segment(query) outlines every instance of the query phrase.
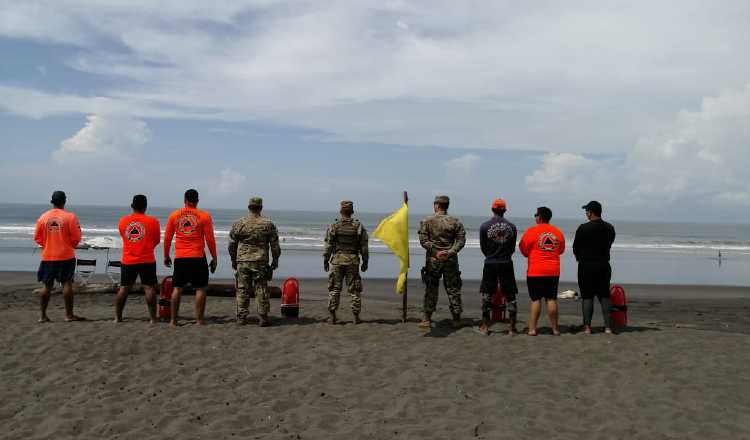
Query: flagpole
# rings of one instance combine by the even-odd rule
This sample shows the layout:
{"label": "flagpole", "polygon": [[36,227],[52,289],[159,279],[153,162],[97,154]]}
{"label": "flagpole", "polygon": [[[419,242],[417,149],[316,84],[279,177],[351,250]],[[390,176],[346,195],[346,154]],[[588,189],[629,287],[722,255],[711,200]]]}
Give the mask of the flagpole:
{"label": "flagpole", "polygon": [[[407,266],[407,270],[405,278],[404,287],[402,302],[402,322],[405,323],[407,322],[407,308],[408,286],[408,264]],[[407,190],[403,192],[404,203],[408,206],[408,197]],[[408,245],[408,226],[407,228],[407,259],[408,257],[409,248]],[[408,215],[407,217],[407,226],[408,224]]]}

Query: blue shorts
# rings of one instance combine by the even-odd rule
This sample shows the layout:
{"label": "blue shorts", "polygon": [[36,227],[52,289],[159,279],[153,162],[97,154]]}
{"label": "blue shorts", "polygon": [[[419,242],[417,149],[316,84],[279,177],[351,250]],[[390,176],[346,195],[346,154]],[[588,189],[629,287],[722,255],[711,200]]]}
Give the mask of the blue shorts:
{"label": "blue shorts", "polygon": [[37,275],[38,281],[46,284],[50,284],[56,281],[61,283],[72,282],[74,278],[76,265],[76,259],[57,261],[41,261],[40,264]]}

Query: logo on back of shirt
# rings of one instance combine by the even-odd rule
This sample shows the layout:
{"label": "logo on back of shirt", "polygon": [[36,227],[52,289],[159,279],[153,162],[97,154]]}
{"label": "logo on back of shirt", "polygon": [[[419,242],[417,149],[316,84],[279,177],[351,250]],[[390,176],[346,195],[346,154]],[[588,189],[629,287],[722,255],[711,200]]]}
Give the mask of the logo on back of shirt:
{"label": "logo on back of shirt", "polygon": [[488,238],[498,243],[503,244],[511,239],[513,232],[513,228],[507,223],[503,222],[499,222],[492,225],[488,228],[487,233]]}
{"label": "logo on back of shirt", "polygon": [[197,230],[198,224],[198,220],[197,216],[191,213],[183,213],[178,219],[178,223],[177,228],[179,232],[185,235],[191,235]]}
{"label": "logo on back of shirt", "polygon": [[47,231],[53,233],[57,233],[61,231],[64,223],[62,219],[58,217],[51,217],[47,222],[46,227],[47,225]]}
{"label": "logo on back of shirt", "polygon": [[125,231],[125,237],[128,242],[134,243],[140,241],[145,235],[145,228],[143,224],[139,222],[131,222],[126,226]]}
{"label": "logo on back of shirt", "polygon": [[545,251],[553,251],[557,249],[559,245],[559,242],[557,238],[553,233],[549,232],[545,232],[539,236],[537,243],[539,249]]}

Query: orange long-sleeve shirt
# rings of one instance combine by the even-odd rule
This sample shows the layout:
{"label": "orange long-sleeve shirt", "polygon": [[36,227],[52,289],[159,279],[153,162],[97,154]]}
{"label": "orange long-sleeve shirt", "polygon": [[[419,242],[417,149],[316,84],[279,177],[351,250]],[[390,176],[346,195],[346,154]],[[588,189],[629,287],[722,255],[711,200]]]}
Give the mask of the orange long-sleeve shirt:
{"label": "orange long-sleeve shirt", "polygon": [[528,258],[527,277],[552,276],[560,276],[560,255],[564,253],[565,247],[565,237],[561,230],[554,226],[545,223],[541,223],[529,228],[524,234],[519,244],[519,248],[523,255]]}
{"label": "orange long-sleeve shirt", "polygon": [[121,218],[118,227],[123,243],[122,264],[142,264],[155,262],[154,249],[160,242],[160,225],[157,218],[140,213],[134,213]]}
{"label": "orange long-sleeve shirt", "polygon": [[217,255],[213,224],[211,216],[207,212],[191,207],[186,207],[175,211],[170,215],[165,226],[164,247],[164,255],[169,257],[173,236],[175,240],[175,258],[192,258],[205,256],[205,248],[207,244],[212,257],[216,259]]}
{"label": "orange long-sleeve shirt", "polygon": [[81,240],[81,231],[78,219],[74,213],[62,209],[54,208],[41,215],[36,224],[35,230],[34,239],[43,249],[41,259],[44,261],[60,261],[69,260],[75,258],[75,249]]}

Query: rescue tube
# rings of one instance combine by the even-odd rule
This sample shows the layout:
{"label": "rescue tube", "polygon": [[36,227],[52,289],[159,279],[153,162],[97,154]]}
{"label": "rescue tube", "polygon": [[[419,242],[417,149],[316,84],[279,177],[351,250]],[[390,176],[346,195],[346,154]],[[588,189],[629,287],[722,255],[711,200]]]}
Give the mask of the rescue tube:
{"label": "rescue tube", "polygon": [[610,288],[610,292],[611,310],[610,314],[612,325],[615,327],[626,327],[628,323],[627,306],[627,298],[623,287],[619,285],[612,285]]}
{"label": "rescue tube", "polygon": [[285,280],[283,284],[281,296],[281,315],[287,318],[297,318],[299,315],[299,283],[297,279],[292,277]]}
{"label": "rescue tube", "polygon": [[158,302],[158,308],[159,318],[167,321],[171,319],[171,299],[173,288],[172,277],[168,276],[163,279],[160,288],[160,296]]}
{"label": "rescue tube", "polygon": [[491,320],[497,322],[505,322],[506,318],[506,313],[507,303],[506,299],[503,294],[500,286],[498,285],[497,289],[491,300]]}

